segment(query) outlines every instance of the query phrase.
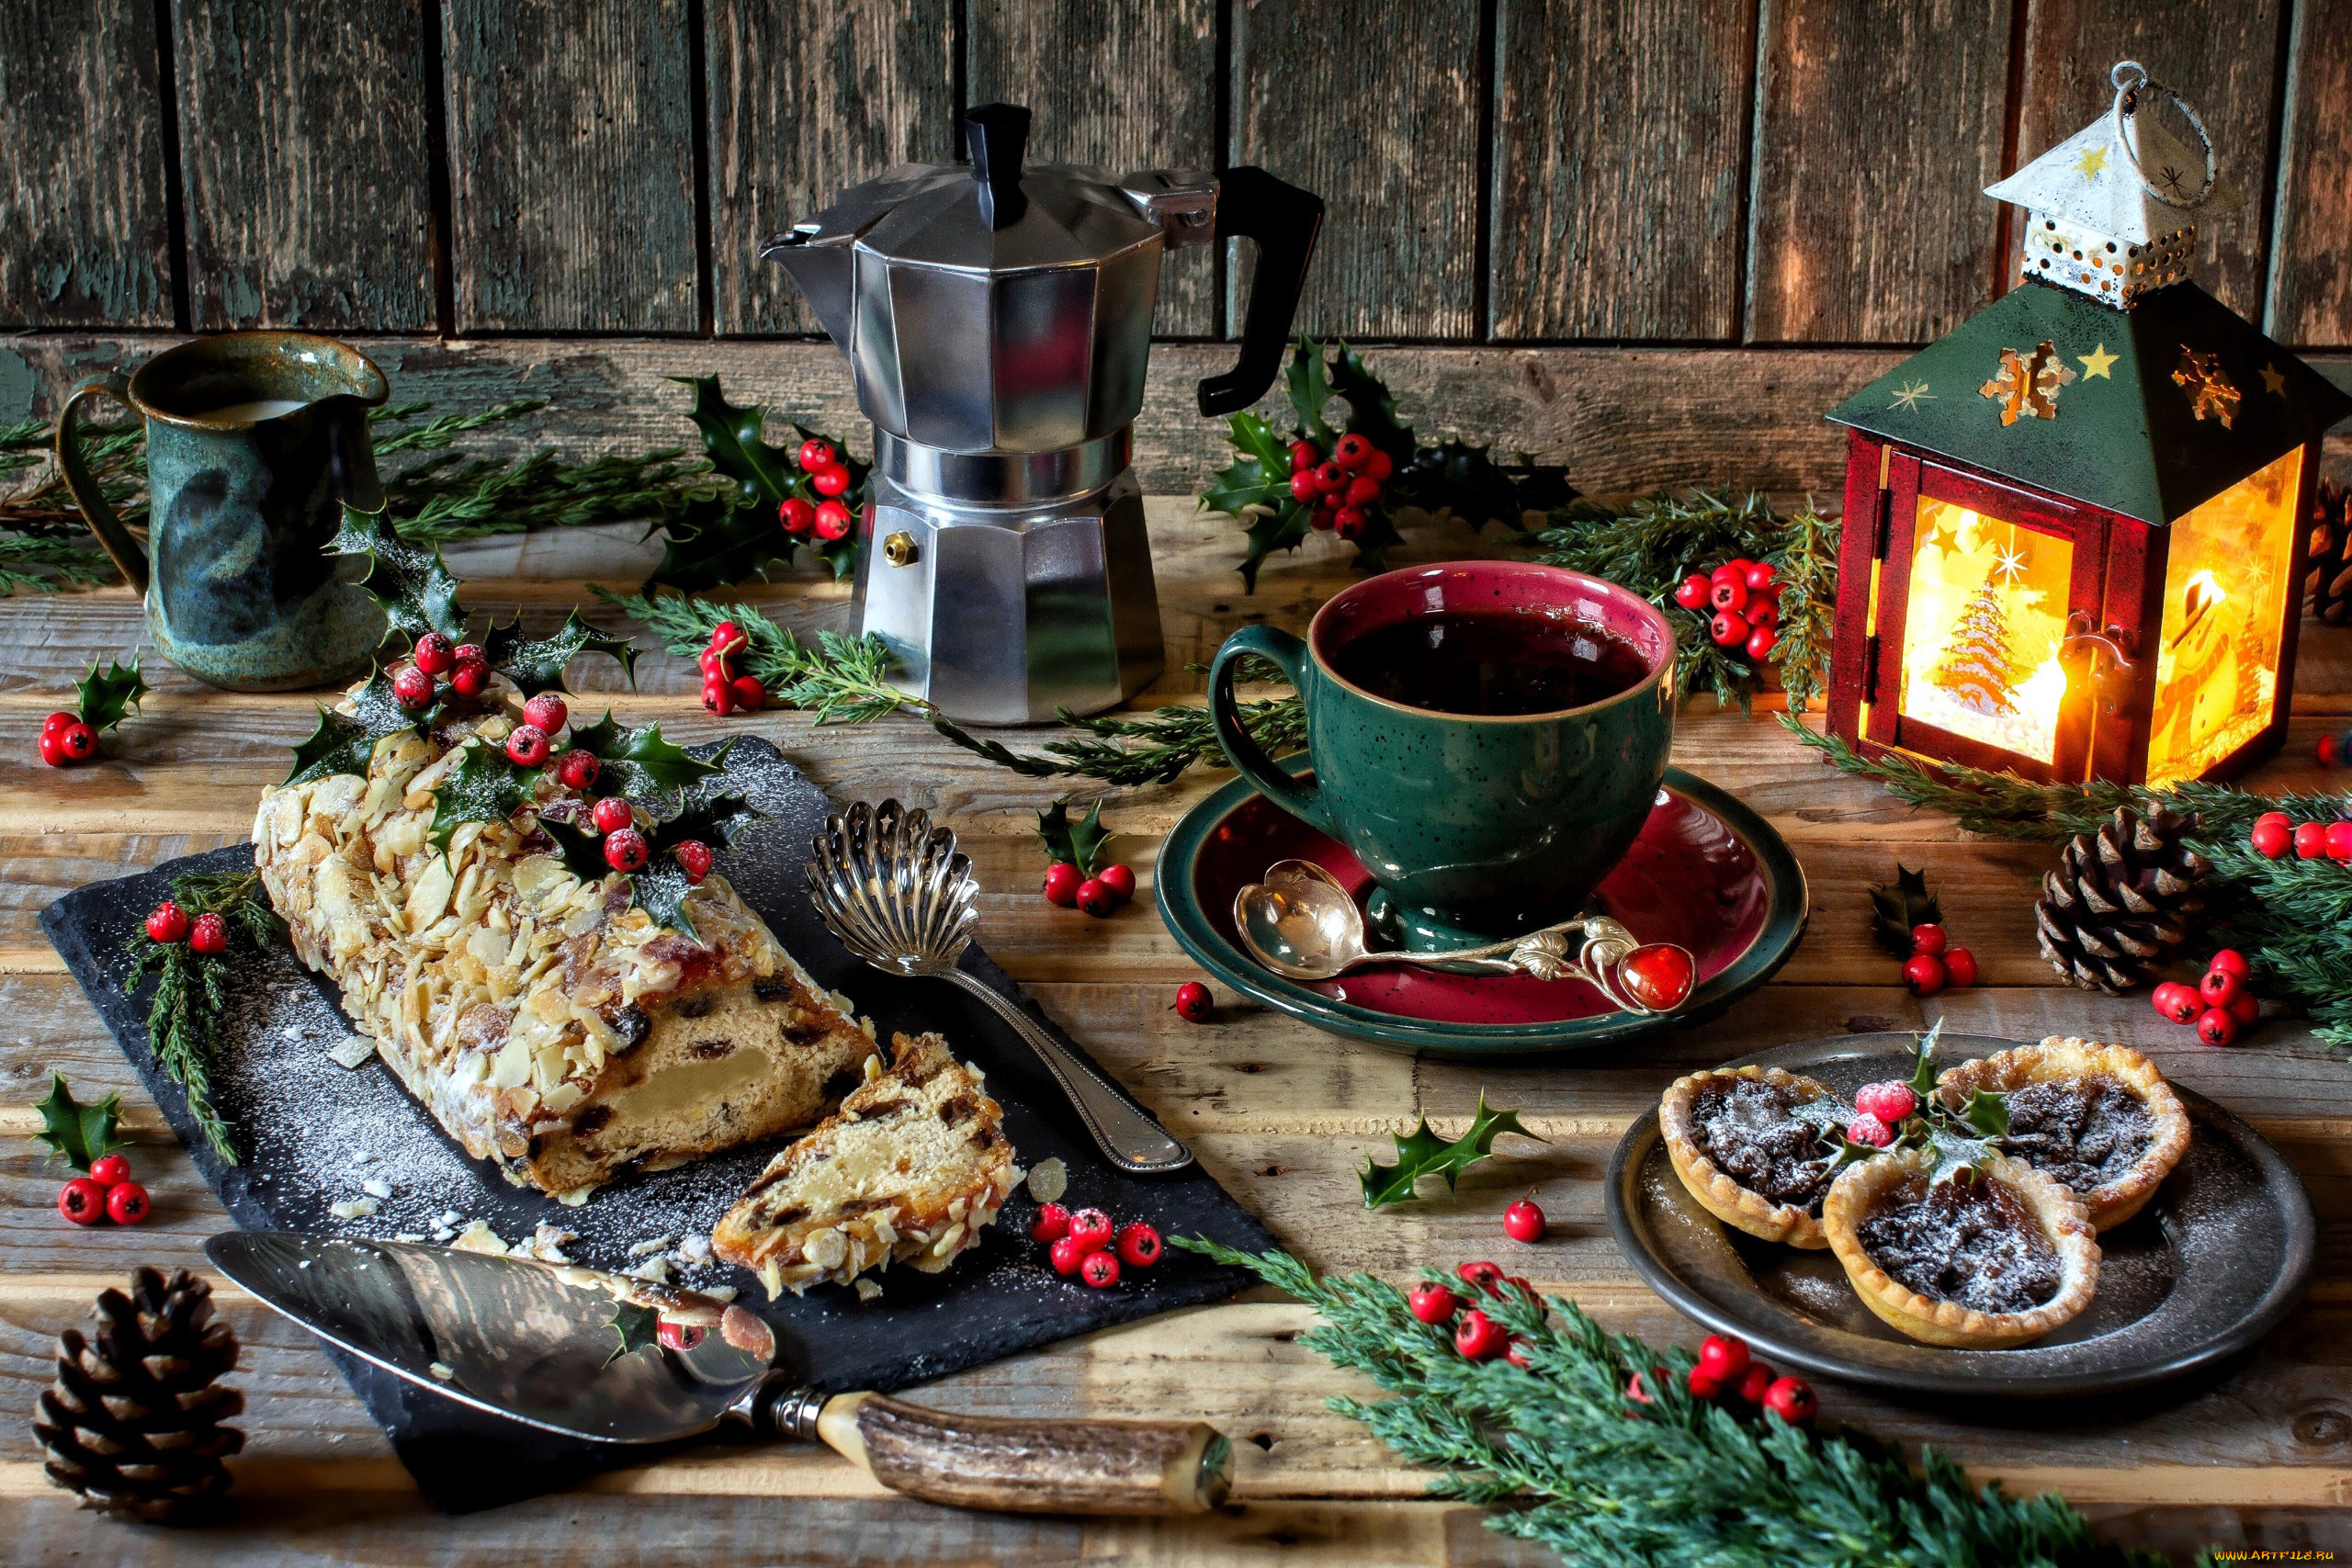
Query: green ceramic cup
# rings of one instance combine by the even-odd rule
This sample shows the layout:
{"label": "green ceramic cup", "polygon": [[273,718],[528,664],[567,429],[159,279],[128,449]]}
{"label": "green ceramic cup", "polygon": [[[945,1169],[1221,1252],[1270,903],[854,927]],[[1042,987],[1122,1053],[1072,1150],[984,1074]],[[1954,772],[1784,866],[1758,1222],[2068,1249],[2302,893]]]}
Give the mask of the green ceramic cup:
{"label": "green ceramic cup", "polygon": [[[201,682],[237,691],[276,691],[323,684],[359,671],[385,636],[383,613],[356,584],[365,560],[324,555],[346,505],[370,512],[384,504],[368,426],[368,411],[389,395],[380,370],[356,350],[328,339],[297,333],[258,332],[199,338],[159,354],[129,378],[109,372],[83,378],[60,412],[56,450],[69,487],[98,540],[144,601],[151,635],[164,657]],[[96,395],[119,402],[144,420],[150,502],[146,547],[123,526],[89,472],[79,445],[77,408]]]}
{"label": "green ceramic cup", "polygon": [[[1269,626],[1246,626],[1225,640],[1211,668],[1210,707],[1218,738],[1231,763],[1271,800],[1345,846],[1378,885],[1367,909],[1380,935],[1412,951],[1439,951],[1514,934],[1574,915],[1633,843],[1657,798],[1673,735],[1675,633],[1657,609],[1624,588],[1582,574],[1526,562],[1469,561],[1402,569],[1350,587],[1321,606],[1303,639]],[[1640,651],[1646,671],[1624,691],[1582,707],[1519,716],[1464,715],[1408,706],[1352,684],[1335,671],[1331,655],[1359,636],[1444,612],[1503,612],[1593,625]],[[1233,683],[1242,660],[1254,656],[1276,665],[1301,694],[1313,779],[1296,779],[1273,763],[1238,723]]]}

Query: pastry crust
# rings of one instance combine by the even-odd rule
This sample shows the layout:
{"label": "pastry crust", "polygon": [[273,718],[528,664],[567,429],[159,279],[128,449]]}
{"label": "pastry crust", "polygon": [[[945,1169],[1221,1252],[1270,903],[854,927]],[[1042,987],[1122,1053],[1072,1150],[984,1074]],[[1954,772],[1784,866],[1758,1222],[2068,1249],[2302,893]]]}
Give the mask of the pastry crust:
{"label": "pastry crust", "polygon": [[2074,1037],[2049,1036],[2037,1044],[2024,1045],[1956,1066],[1939,1076],[1939,1094],[1948,1107],[1958,1108],[1974,1089],[2006,1093],[2040,1082],[2076,1082],[2101,1075],[2119,1084],[2147,1110],[2153,1122],[2148,1145],[2135,1164],[2120,1177],[2077,1194],[2094,1227],[2102,1233],[2133,1217],[2154,1195],[2187,1151],[2191,1136],[2191,1123],[2177,1095],[2144,1055],[2133,1048]]}
{"label": "pastry crust", "polygon": [[1780,1202],[1746,1188],[1713,1162],[1692,1116],[1698,1094],[1711,1084],[1748,1080],[1794,1091],[1804,1102],[1829,1097],[1831,1091],[1816,1080],[1778,1068],[1749,1065],[1734,1069],[1713,1069],[1684,1076],[1669,1087],[1661,1100],[1659,1121],[1672,1167],[1696,1201],[1722,1221],[1762,1239],[1808,1250],[1829,1247],[1819,1220],[1805,1209]]}
{"label": "pastry crust", "polygon": [[712,874],[685,896],[695,937],[660,927],[632,903],[618,874],[586,883],[568,871],[537,818],[579,822],[587,803],[542,772],[531,804],[503,822],[460,824],[444,853],[429,843],[435,785],[454,769],[468,740],[499,744],[515,723],[514,693],[503,687],[424,737],[404,730],[376,744],[364,776],[340,773],[264,791],[254,825],[254,864],[302,962],[337,981],[345,1010],[403,1084],[471,1156],[495,1161],[509,1178],[573,1202],[628,1168],[656,1168],[811,1124],[860,1081],[857,1071],[875,1045],[848,1002],[814,982],[720,875]]}
{"label": "pastry crust", "polygon": [[1894,1278],[1867,1253],[1859,1235],[1860,1228],[1891,1190],[1930,1175],[1933,1168],[1925,1151],[1905,1147],[1850,1166],[1838,1177],[1825,1202],[1821,1226],[1857,1294],[1877,1316],[1913,1339],[1951,1348],[1994,1348],[2023,1344],[2051,1333],[2083,1312],[2095,1294],[2101,1255],[2082,1202],[2072,1190],[2018,1161],[1996,1155],[1975,1179],[2001,1183],[2020,1198],[2057,1255],[2061,1271],[2058,1292],[2050,1302],[2020,1313],[1989,1313],[1921,1294]]}

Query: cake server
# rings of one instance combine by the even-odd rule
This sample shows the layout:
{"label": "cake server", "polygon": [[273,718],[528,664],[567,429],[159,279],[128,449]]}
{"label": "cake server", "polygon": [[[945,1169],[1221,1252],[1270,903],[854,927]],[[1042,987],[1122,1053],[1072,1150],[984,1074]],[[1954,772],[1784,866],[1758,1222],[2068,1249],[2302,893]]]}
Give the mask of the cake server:
{"label": "cake server", "polygon": [[[888,1488],[935,1503],[1000,1511],[1130,1515],[1199,1512],[1220,1505],[1229,1487],[1230,1444],[1209,1424],[958,1416],[869,1393],[820,1393],[775,1364],[775,1333],[757,1314],[702,1294],[590,1269],[427,1246],[284,1232],[231,1231],[208,1239],[207,1257],[229,1280],[321,1337],[419,1386],[477,1409],[596,1444],[663,1444],[734,1424],[773,1439],[824,1442]],[[674,1348],[655,1337],[653,1317],[673,1327]],[[624,1349],[623,1324],[635,1327],[636,1348]]]}

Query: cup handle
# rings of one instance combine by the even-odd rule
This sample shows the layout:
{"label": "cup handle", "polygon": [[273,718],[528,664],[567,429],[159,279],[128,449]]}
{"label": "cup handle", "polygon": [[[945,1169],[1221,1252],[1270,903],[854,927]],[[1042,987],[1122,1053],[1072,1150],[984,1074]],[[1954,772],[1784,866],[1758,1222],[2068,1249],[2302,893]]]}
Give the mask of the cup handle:
{"label": "cup handle", "polygon": [[87,467],[75,433],[75,410],[85,398],[104,394],[137,413],[126,378],[118,373],[106,372],[85,377],[74,389],[59,412],[54,446],[68,488],[101,546],[136,592],[143,596],[151,581],[148,560],[138,542],[122,525]]}
{"label": "cup handle", "polygon": [[1303,783],[1273,761],[1240,723],[1233,688],[1240,661],[1254,655],[1280,668],[1305,702],[1308,700],[1305,671],[1306,646],[1299,637],[1269,626],[1247,626],[1232,633],[1220,647],[1210,667],[1209,707],[1216,738],[1231,764],[1273,803],[1329,837],[1340,836],[1325,806],[1319,784]]}

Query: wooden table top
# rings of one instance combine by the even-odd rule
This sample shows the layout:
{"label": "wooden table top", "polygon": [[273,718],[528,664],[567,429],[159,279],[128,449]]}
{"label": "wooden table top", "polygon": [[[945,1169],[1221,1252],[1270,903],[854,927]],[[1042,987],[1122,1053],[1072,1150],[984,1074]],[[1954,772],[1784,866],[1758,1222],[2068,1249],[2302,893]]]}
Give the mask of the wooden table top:
{"label": "wooden table top", "polygon": [[[2095,1408],[1947,1411],[1821,1383],[1824,1412],[1911,1445],[1926,1441],[2018,1491],[2060,1490],[2118,1537],[2187,1556],[2206,1544],[2280,1548],[2352,1543],[2352,1070],[2297,1023],[2270,1023],[2235,1050],[2203,1049],[2146,1005],[2061,988],[2032,946],[2030,901],[2052,849],[1978,839],[1824,768],[1770,720],[1693,704],[1680,720],[1674,759],[1763,812],[1795,848],[1813,889],[1812,929],[1776,981],[1713,1023],[1589,1066],[1481,1068],[1413,1059],[1337,1039],[1223,995],[1213,1024],[1188,1026],[1169,1009],[1176,985],[1197,975],[1153,915],[1148,882],[1159,837],[1227,773],[1120,795],[1103,813],[1147,888],[1105,922],[1043,905],[1030,812],[1069,786],[1018,778],[952,748],[913,719],[817,730],[789,712],[718,722],[700,712],[692,662],[655,653],[612,705],[691,739],[747,728],[772,739],[834,795],[922,803],[961,831],[987,887],[981,941],[1053,1016],[1195,1148],[1205,1166],[1312,1265],[1408,1277],[1416,1266],[1492,1255],[1623,1329],[1688,1343],[1698,1331],[1643,1286],[1608,1236],[1600,1180],[1619,1135],[1677,1073],[1793,1040],[1928,1023],[2021,1039],[2075,1032],[2140,1044],[2170,1076],[2236,1110],[2278,1145],[2309,1187],[2324,1230],[2316,1287],[2287,1324],[2222,1377]],[[434,1514],[310,1337],[216,1280],[245,1355],[234,1379],[248,1399],[234,1522],[193,1534],[127,1528],[84,1514],[46,1482],[27,1414],[50,1373],[53,1337],[137,1263],[201,1267],[201,1240],[229,1224],[35,922],[46,903],[74,886],[246,838],[255,799],[313,723],[313,696],[216,693],[149,658],[155,693],[99,763],[54,772],[38,762],[35,736],[92,657],[120,654],[142,640],[138,604],[122,590],[0,602],[0,1559],[27,1562],[1543,1562],[1549,1555],[1480,1529],[1480,1510],[1422,1497],[1425,1480],[1323,1401],[1367,1388],[1293,1343],[1310,1315],[1269,1292],[1074,1341],[930,1385],[920,1397],[955,1410],[1208,1417],[1236,1440],[1236,1501],[1225,1513],[1182,1521],[1038,1520],[970,1515],[894,1498],[821,1449],[714,1449],[460,1521]],[[1270,566],[1254,598],[1238,592],[1236,532],[1174,498],[1149,507],[1173,672],[1149,703],[1199,690],[1182,668],[1253,618],[1295,627],[1350,575],[1327,539]],[[156,1214],[144,1228],[77,1230],[60,1221],[32,1107],[53,1067],[85,1091],[120,1089]],[[1484,1089],[1549,1142],[1509,1139],[1451,1195],[1368,1214],[1353,1172],[1424,1110],[1450,1135]],[[1896,857],[1928,871],[1956,937],[1980,956],[1982,985],[1918,1003],[1868,938],[1866,885],[1889,878]],[[2306,624],[2291,739],[2256,787],[2326,787],[2311,749],[2352,706],[2352,633]],[[576,580],[472,581],[467,604],[553,621],[585,593]],[[796,626],[837,623],[845,591],[810,578],[745,593]],[[1532,1186],[1554,1222],[1550,1239],[1525,1249],[1500,1237],[1501,1209]],[[1399,561],[1499,551],[1450,523],[1419,529]],[[582,661],[583,685],[612,687],[608,670]]]}

